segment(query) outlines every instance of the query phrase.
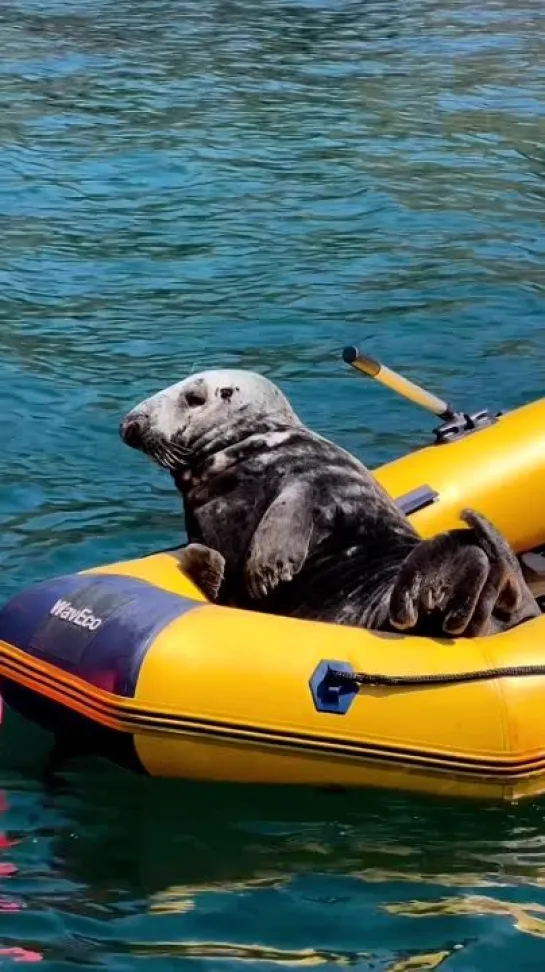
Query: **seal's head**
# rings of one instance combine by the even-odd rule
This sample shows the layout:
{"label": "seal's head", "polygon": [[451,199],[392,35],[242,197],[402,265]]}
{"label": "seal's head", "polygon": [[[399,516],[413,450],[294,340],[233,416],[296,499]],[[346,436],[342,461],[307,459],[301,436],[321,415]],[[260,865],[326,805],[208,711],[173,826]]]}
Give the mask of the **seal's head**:
{"label": "seal's head", "polygon": [[126,444],[145,453],[161,466],[173,472],[191,464],[192,459],[202,459],[257,432],[268,432],[301,424],[288,401],[278,387],[265,377],[250,371],[230,369],[220,369],[200,372],[162,390],[134,407],[120,423],[120,436]]}

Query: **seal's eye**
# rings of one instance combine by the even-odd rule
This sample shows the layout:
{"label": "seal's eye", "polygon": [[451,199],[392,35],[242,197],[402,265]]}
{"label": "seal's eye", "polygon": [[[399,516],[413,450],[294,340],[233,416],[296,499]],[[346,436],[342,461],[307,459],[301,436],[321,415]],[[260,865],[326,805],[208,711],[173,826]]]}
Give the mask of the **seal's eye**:
{"label": "seal's eye", "polygon": [[234,389],[231,387],[224,387],[220,389],[220,397],[224,400],[228,401],[232,398]]}
{"label": "seal's eye", "polygon": [[204,391],[200,391],[196,389],[192,389],[187,391],[185,396],[188,407],[197,407],[205,404],[206,400],[206,395]]}

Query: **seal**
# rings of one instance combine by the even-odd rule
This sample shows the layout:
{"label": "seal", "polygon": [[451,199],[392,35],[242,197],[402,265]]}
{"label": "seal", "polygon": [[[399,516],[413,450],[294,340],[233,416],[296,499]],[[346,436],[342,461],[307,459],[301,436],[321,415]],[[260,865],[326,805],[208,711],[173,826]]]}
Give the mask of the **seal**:
{"label": "seal", "polygon": [[491,523],[474,511],[464,511],[466,526],[423,541],[398,507],[365,466],[350,453],[305,427],[280,389],[265,377],[249,371],[222,369],[195,374],[156,393],[129,411],[119,427],[124,443],[143,452],[171,474],[183,500],[188,540],[222,556],[223,575],[217,598],[220,603],[272,613],[390,631],[397,630],[433,636],[474,636],[512,626],[541,613],[525,582],[516,555]]}
{"label": "seal", "polygon": [[225,558],[218,552],[202,544],[193,542],[172,551],[177,561],[179,569],[184,574],[198,586],[207,599],[213,601],[217,600],[225,571]]}

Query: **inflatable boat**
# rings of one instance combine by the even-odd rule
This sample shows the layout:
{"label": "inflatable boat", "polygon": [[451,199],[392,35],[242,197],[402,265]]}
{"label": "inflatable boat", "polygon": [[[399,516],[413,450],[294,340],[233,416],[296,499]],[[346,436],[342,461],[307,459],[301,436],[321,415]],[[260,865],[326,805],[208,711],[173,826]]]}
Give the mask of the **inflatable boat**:
{"label": "inflatable boat", "polygon": [[[382,787],[470,797],[513,800],[545,792],[545,616],[538,617],[502,634],[476,639],[434,640],[261,614],[211,604],[181,571],[174,551],[162,551],[137,559],[97,567],[43,582],[17,594],[0,612],[0,688],[7,704],[52,732],[61,751],[98,753],[129,769],[156,776],[214,780],[341,787]],[[541,546],[545,544],[545,398],[502,415],[459,416],[446,410],[434,443],[374,471],[423,536],[460,525],[459,512],[468,505],[487,515],[508,538],[520,557],[530,554],[532,582],[540,583]]]}

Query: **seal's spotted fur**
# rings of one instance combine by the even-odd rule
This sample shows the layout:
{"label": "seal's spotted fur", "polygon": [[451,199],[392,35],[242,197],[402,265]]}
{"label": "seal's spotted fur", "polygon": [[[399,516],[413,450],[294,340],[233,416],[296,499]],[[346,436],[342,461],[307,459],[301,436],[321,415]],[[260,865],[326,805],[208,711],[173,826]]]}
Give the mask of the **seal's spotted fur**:
{"label": "seal's spotted fur", "polygon": [[[193,375],[145,400],[128,414],[121,425],[122,439],[170,471],[183,498],[189,542],[212,548],[216,572],[218,552],[225,560],[218,601],[275,613],[385,630],[406,630],[434,635],[473,635],[510,626],[540,611],[525,583],[516,558],[506,542],[483,517],[470,511],[465,517],[471,528],[456,530],[422,542],[404,515],[368,470],[354,456],[304,426],[279,388],[263,376],[242,370],[216,370]],[[201,551],[193,566],[206,570],[206,554]]]}

